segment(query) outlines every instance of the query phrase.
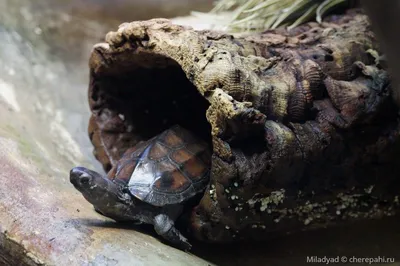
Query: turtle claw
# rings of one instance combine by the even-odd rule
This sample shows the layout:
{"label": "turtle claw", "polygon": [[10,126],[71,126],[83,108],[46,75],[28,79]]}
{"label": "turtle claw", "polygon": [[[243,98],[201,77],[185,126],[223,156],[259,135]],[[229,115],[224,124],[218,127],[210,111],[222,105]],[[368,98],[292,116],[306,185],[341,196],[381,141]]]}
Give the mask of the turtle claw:
{"label": "turtle claw", "polygon": [[186,238],[174,227],[172,227],[166,234],[162,235],[164,239],[165,239],[169,242],[174,246],[184,251],[188,251],[191,250],[192,246]]}
{"label": "turtle claw", "polygon": [[104,214],[99,210],[95,207],[94,208],[95,212],[96,212],[101,215],[104,216]]}
{"label": "turtle claw", "polygon": [[179,248],[185,251],[190,251],[192,247],[192,246],[187,240],[186,238],[185,240],[181,242],[180,246],[182,246]]}
{"label": "turtle claw", "polygon": [[173,220],[170,219],[168,215],[164,214],[160,214],[155,217],[154,222],[154,228],[156,232],[171,244],[182,250],[186,251],[190,250],[192,246],[188,241],[180,232],[177,228],[175,228]]}

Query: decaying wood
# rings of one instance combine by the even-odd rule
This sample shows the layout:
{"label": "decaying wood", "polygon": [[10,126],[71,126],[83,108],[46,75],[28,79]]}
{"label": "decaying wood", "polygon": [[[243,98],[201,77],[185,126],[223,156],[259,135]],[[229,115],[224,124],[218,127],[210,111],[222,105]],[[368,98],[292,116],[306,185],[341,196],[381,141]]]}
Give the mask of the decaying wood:
{"label": "decaying wood", "polygon": [[366,11],[368,16],[372,22],[373,31],[377,34],[379,42],[380,43],[385,54],[390,67],[388,72],[391,72],[392,79],[392,83],[396,82],[395,89],[393,91],[393,97],[399,107],[400,105],[400,90],[396,88],[399,88],[400,81],[399,77],[400,73],[400,55],[399,51],[400,39],[398,35],[393,33],[400,31],[400,19],[399,15],[400,9],[400,1],[392,1],[388,2],[384,5],[380,5],[377,1],[369,0],[361,1],[361,2]]}
{"label": "decaying wood", "polygon": [[196,31],[190,28],[171,24],[169,20],[161,19],[126,23],[107,35],[106,42],[95,46],[90,60],[91,78],[89,89],[89,99],[92,112],[89,131],[96,157],[107,170],[117,161],[125,150],[141,140],[150,138],[174,124],[182,125],[211,143],[213,151],[210,185],[191,217],[191,233],[199,239],[218,242],[239,239],[265,238],[274,232],[286,232],[304,228],[314,228],[362,218],[371,218],[394,214],[398,205],[399,183],[394,169],[398,169],[394,154],[398,151],[399,126],[396,108],[392,101],[388,73],[380,66],[378,46],[365,15],[353,10],[346,15],[331,17],[321,24],[309,23],[287,32],[281,29],[240,38],[214,31]]}

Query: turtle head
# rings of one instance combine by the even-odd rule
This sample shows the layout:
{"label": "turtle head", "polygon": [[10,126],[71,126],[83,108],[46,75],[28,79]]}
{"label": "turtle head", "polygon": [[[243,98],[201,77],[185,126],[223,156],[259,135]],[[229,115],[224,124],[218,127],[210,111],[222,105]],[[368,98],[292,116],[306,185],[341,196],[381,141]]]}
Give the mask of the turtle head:
{"label": "turtle head", "polygon": [[126,213],[129,208],[129,203],[125,199],[124,195],[121,190],[116,184],[106,177],[96,172],[84,167],[73,167],[70,172],[70,181],[78,191],[80,191],[87,201],[89,201],[95,208],[97,210],[106,216],[118,220],[124,220],[122,213]]}
{"label": "turtle head", "polygon": [[107,190],[109,189],[113,190],[111,185],[110,189],[108,180],[100,174],[84,167],[73,167],[70,172],[70,181],[74,186],[78,190],[86,197],[85,195],[90,195],[91,199],[93,197],[99,196]]}

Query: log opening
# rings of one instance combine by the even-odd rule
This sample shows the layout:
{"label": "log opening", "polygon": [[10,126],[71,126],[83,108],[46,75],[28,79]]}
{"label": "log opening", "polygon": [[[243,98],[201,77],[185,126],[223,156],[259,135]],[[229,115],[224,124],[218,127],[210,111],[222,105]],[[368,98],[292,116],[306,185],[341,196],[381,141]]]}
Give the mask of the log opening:
{"label": "log opening", "polygon": [[[178,124],[192,132],[199,137],[211,144],[210,126],[205,116],[209,103],[199,93],[195,87],[187,78],[181,67],[173,60],[160,55],[159,58],[154,58],[154,53],[149,60],[149,54],[140,53],[131,58],[129,64],[116,65],[116,69],[110,69],[109,73],[95,78],[92,83],[89,97],[93,107],[92,109],[97,121],[104,127],[109,127],[111,134],[120,132],[117,142],[109,145],[117,145],[109,151],[116,151],[112,156],[116,162],[126,149],[135,145],[138,141],[150,139],[174,125]],[[107,172],[114,163],[110,162],[104,167]],[[89,129],[92,141],[95,133]],[[108,133],[105,129],[103,135]]]}

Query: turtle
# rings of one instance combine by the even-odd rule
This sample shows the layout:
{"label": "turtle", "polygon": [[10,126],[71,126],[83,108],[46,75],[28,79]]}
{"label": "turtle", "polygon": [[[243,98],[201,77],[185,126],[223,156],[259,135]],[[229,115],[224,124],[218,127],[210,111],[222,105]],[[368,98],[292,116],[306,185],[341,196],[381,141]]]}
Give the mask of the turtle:
{"label": "turtle", "polygon": [[133,147],[126,150],[121,158],[112,168],[105,177],[97,172],[81,166],[72,168],[70,172],[70,181],[78,191],[82,193],[85,199],[91,203],[98,212],[117,221],[152,224],[157,234],[161,236],[171,244],[183,250],[191,250],[191,245],[188,241],[175,226],[175,222],[183,213],[187,204],[192,205],[192,201],[202,194],[209,182],[211,158],[209,147],[207,143],[179,125],[175,125],[149,140],[140,142]]}

